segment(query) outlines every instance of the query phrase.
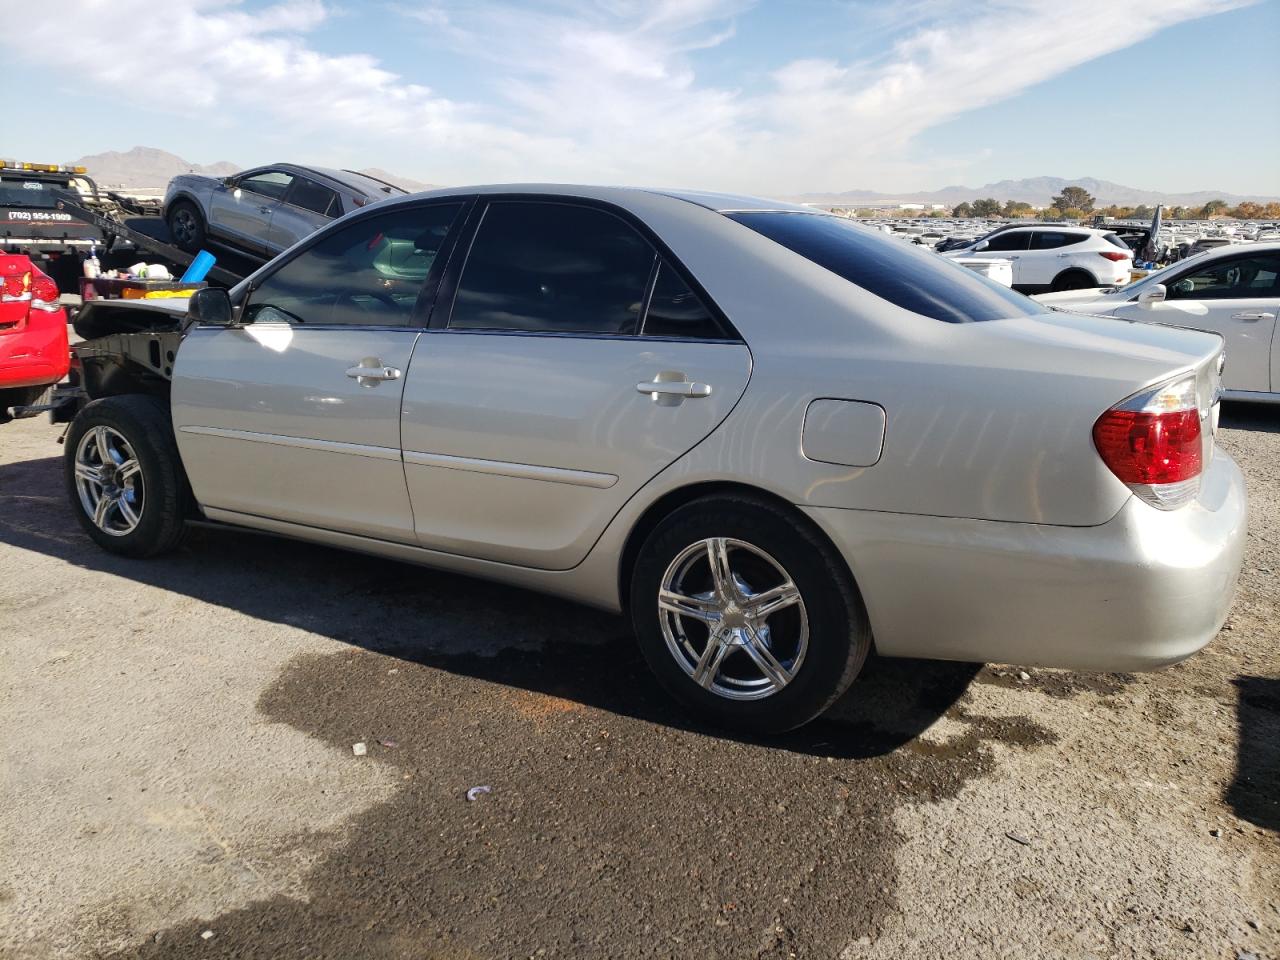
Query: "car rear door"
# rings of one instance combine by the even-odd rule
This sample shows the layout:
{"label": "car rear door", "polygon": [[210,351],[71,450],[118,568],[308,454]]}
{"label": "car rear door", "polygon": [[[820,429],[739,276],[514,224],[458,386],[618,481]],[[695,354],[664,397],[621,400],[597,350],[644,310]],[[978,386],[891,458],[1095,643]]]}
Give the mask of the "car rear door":
{"label": "car rear door", "polygon": [[1280,387],[1272,377],[1274,344],[1280,303],[1280,253],[1241,253],[1236,256],[1218,258],[1208,263],[1190,265],[1166,281],[1166,301],[1145,306],[1131,301],[1115,311],[1115,315],[1126,319],[1162,323],[1219,333],[1226,341],[1226,366],[1223,372],[1223,386],[1230,390],[1269,392]]}
{"label": "car rear door", "polygon": [[[1084,233],[1060,230],[1037,230],[1032,233],[1028,252],[1020,261],[1022,268],[1020,279],[1016,276],[1015,281],[1021,285],[1048,288],[1059,274],[1074,267],[1085,268],[1084,260],[1077,248],[1089,236]],[[1097,270],[1091,270],[1091,275],[1097,278]]]}
{"label": "car rear door", "polygon": [[617,511],[640,487],[714,430],[741,396],[750,375],[751,355],[693,280],[643,228],[616,209],[562,200],[493,198],[472,215],[473,234],[462,238],[428,330],[419,341],[405,389],[402,430],[405,466],[419,544],[430,549],[543,569],[567,569],[581,561]]}
{"label": "car rear door", "polygon": [[439,255],[465,203],[453,200],[370,213],[321,236],[258,281],[239,310],[238,326],[195,328],[185,339],[175,361],[172,392],[173,421],[181,455],[194,493],[203,507],[250,524],[260,517],[391,541],[414,542],[415,536],[400,449],[400,409],[406,372],[443,264]]}
{"label": "car rear door", "polygon": [[335,190],[307,177],[295,175],[288,193],[273,211],[267,234],[267,242],[271,252],[276,253],[284,250],[313,233],[341,213],[341,202]]}
{"label": "car rear door", "polygon": [[273,213],[290,188],[294,175],[282,170],[263,170],[252,172],[229,184],[224,184],[214,190],[209,203],[209,225],[213,232],[257,253],[268,254],[272,252],[268,239],[268,231]]}

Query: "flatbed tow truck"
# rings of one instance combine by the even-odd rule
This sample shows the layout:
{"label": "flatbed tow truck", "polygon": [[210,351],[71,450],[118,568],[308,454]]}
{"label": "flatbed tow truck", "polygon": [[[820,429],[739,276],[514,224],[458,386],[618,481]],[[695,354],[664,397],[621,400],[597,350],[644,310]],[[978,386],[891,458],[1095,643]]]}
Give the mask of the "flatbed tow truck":
{"label": "flatbed tow truck", "polygon": [[[24,254],[57,284],[71,324],[83,342],[72,345],[68,378],[36,401],[0,409],[0,422],[47,412],[53,422],[68,423],[89,398],[122,391],[167,393],[173,359],[185,325],[185,304],[181,301],[81,299],[85,259],[96,254],[105,270],[142,260],[167,266],[174,276],[181,276],[195,256],[139,228],[148,225],[167,238],[158,204],[100,189],[83,167],[0,160],[0,254]],[[216,264],[206,276],[215,285],[233,287],[245,274]],[[231,264],[257,266],[253,262],[232,255]]]}
{"label": "flatbed tow truck", "polygon": [[[83,167],[0,159],[0,253],[26,254],[45,273],[52,277],[63,294],[77,294],[86,258],[94,252],[107,267],[124,266],[139,259],[161,263],[178,275],[193,261],[193,255],[128,223],[129,219],[153,218],[159,227],[159,201],[141,200],[113,191],[102,191]],[[214,266],[208,278],[219,285],[232,286],[243,276],[223,266]]]}

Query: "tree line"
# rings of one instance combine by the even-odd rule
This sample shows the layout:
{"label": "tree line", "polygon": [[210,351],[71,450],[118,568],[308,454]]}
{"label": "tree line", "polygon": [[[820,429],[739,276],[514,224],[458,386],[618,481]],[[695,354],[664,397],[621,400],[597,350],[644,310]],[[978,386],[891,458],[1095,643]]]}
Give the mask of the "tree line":
{"label": "tree line", "polygon": [[[1152,219],[1155,208],[1142,204],[1133,207],[1117,205],[1097,207],[1095,198],[1081,187],[1069,186],[1052,199],[1049,207],[1040,210],[1023,201],[1001,202],[993,198],[984,198],[960,203],[949,211],[935,210],[925,214],[931,217],[980,218],[1003,217],[1007,218],[1084,219],[1098,215],[1124,219]],[[1280,219],[1280,201],[1263,204],[1247,201],[1232,207],[1224,200],[1214,199],[1199,207],[1165,206],[1163,217],[1170,219],[1210,219],[1216,217],[1231,217],[1246,220]],[[884,211],[868,208],[855,211],[856,216],[884,216]]]}

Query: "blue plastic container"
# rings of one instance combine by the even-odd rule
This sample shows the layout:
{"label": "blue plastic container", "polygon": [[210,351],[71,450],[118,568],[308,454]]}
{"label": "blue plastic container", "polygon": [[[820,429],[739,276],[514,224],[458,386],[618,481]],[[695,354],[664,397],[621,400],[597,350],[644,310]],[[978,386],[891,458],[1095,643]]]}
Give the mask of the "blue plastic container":
{"label": "blue plastic container", "polygon": [[179,280],[183,283],[195,283],[203,281],[216,262],[215,256],[206,250],[201,250],[195,257],[192,263]]}

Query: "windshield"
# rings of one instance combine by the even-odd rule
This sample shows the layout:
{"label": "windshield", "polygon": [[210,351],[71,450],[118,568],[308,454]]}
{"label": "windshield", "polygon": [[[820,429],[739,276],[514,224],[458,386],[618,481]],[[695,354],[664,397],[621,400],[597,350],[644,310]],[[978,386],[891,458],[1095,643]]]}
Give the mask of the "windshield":
{"label": "windshield", "polygon": [[1038,315],[1044,310],[1025,296],[922,248],[859,226],[840,216],[787,212],[731,213],[730,218],[898,307],[945,322],[962,323]]}

